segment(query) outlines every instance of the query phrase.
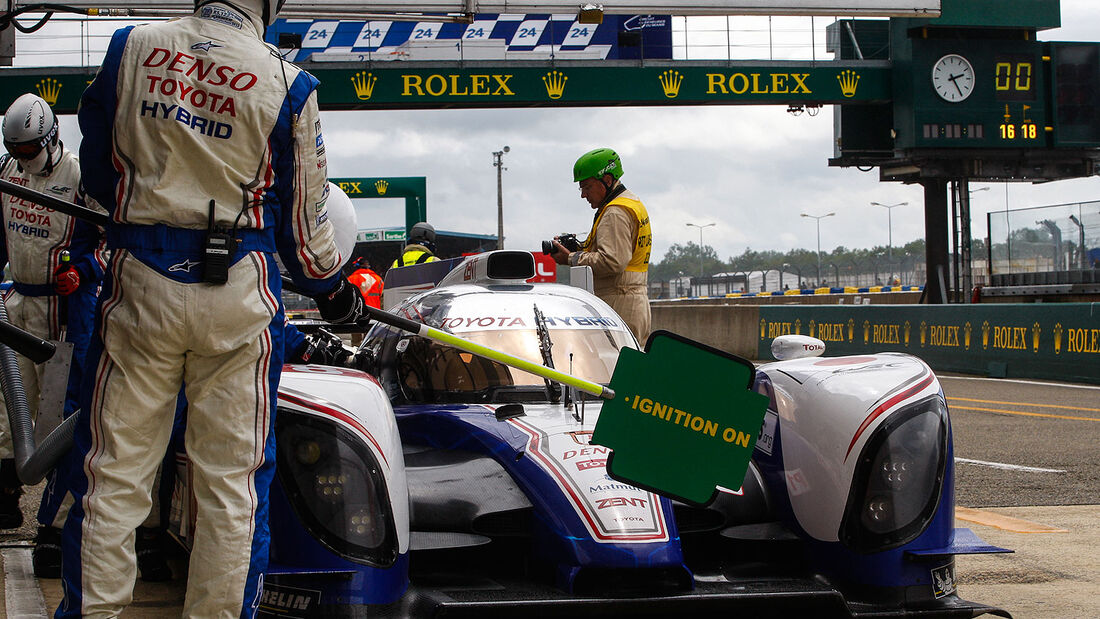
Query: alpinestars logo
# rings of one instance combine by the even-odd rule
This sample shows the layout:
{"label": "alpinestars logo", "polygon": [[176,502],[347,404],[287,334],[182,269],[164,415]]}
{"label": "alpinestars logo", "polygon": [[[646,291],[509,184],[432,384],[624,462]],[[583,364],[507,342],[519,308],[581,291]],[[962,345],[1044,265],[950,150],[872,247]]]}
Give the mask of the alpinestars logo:
{"label": "alpinestars logo", "polygon": [[186,259],[185,261],[172,265],[168,269],[169,272],[186,272],[190,273],[192,267],[200,266],[201,262]]}
{"label": "alpinestars logo", "polygon": [[222,47],[222,45],[215,44],[211,41],[206,41],[193,44],[190,47],[190,49],[195,50],[199,50],[203,51],[208,52],[213,48]]}

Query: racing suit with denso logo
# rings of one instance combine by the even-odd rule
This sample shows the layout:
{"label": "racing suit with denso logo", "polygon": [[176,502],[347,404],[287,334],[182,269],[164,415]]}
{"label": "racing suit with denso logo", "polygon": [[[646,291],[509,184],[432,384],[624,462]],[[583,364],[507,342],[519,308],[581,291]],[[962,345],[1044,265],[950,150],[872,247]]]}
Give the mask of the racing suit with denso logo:
{"label": "racing suit with denso logo", "polygon": [[[66,394],[65,415],[75,410],[81,368],[91,334],[96,292],[105,266],[100,233],[95,225],[12,195],[0,193],[3,226],[0,230],[0,267],[9,263],[13,284],[3,297],[10,323],[44,339],[69,341],[74,347],[71,361],[70,388]],[[61,145],[61,155],[49,174],[37,175],[22,169],[16,160],[5,156],[0,161],[0,178],[74,204],[85,205],[80,191],[80,170],[77,158]],[[43,365],[37,365],[21,355],[16,355],[31,417],[37,414]],[[54,272],[60,264],[63,250],[69,252],[69,262],[80,274],[80,284],[76,291],[62,297],[56,292]],[[7,411],[0,407],[0,458],[8,459],[14,456]],[[56,505],[44,524],[51,524]]]}
{"label": "racing suit with denso logo", "polygon": [[[268,554],[267,493],[275,465],[273,424],[284,343],[280,274],[275,252],[297,285],[310,294],[322,295],[339,285],[341,260],[326,209],[327,169],[315,90],[317,79],[283,60],[259,38],[264,26],[257,16],[214,2],[179,20],[121,29],[114,34],[99,73],[82,97],[79,119],[84,138],[81,150],[85,186],[108,210],[107,244],[112,253],[99,307],[82,399],[88,413],[77,427],[74,444],[82,458],[74,486],[75,503],[63,533],[63,600],[56,616],[114,616],[131,600],[135,571],[133,532],[149,511],[152,480],[171,433],[176,398],[183,384],[189,408],[185,442],[193,468],[197,515],[183,615],[207,617],[255,614]],[[205,283],[203,259],[211,200],[215,228],[227,229],[238,242],[225,284]]]}

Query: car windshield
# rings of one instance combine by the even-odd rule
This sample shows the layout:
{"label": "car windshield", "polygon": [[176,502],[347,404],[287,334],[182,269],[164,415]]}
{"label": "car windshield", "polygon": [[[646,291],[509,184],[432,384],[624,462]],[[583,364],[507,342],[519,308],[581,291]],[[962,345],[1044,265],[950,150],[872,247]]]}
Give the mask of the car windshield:
{"label": "car windshield", "polygon": [[[402,391],[410,401],[433,402],[445,401],[452,402],[517,401],[546,399],[543,378],[425,338],[409,337],[398,343],[397,375]],[[550,328],[554,366],[558,370],[592,382],[605,384],[610,382],[620,348],[634,345],[627,333],[619,330],[595,328]],[[462,332],[463,337],[476,343],[542,365],[539,340],[535,329],[500,329]]]}

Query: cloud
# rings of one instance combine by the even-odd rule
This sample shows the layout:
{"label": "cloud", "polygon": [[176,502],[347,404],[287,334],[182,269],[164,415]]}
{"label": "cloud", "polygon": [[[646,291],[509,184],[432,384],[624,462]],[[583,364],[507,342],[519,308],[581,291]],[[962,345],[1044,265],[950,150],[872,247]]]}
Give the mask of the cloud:
{"label": "cloud", "polygon": [[[837,213],[821,222],[821,248],[884,246],[892,236],[895,247],[924,236],[924,198],[921,186],[879,182],[877,172],[827,166],[833,154],[833,110],[827,106],[816,116],[786,114],[784,106],[703,106],[695,107],[649,107],[323,112],[331,176],[426,176],[429,218],[439,229],[495,235],[497,228],[497,173],[491,154],[508,144],[502,175],[502,197],[507,248],[537,249],[540,241],[562,232],[587,233],[593,213],[581,199],[570,174],[574,160],[585,151],[602,146],[614,147],[624,157],[625,183],[647,203],[654,226],[654,256],[660,258],[673,243],[699,242],[699,231],[685,223],[717,223],[703,232],[703,241],[724,258],[742,253],[747,248],[782,251],[816,246],[817,224],[799,214]],[[1100,179],[1091,178],[1043,184],[998,183],[972,197],[973,235],[985,236],[985,214],[1011,208],[1089,200],[1100,197]],[[1039,33],[1042,40],[1096,40],[1100,22],[1094,0],[1062,0],[1062,27]],[[769,51],[766,32],[776,34],[775,58],[784,57],[791,34],[762,17],[745,21],[754,32],[739,41],[744,57],[767,58]],[[364,227],[400,226],[405,218],[401,200],[358,201]],[[74,119],[62,118],[63,139],[71,146],[79,142]],[[869,203],[910,204],[890,212]],[[20,35],[20,52],[32,49]],[[34,41],[49,43],[49,37],[40,34]]]}

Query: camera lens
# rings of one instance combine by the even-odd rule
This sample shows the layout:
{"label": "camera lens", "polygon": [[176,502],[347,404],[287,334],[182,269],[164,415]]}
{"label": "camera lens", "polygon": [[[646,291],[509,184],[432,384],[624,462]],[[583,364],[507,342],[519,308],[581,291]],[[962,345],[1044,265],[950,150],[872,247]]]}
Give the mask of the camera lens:
{"label": "camera lens", "polygon": [[549,255],[553,253],[554,247],[552,241],[541,241],[542,253],[545,255]]}

